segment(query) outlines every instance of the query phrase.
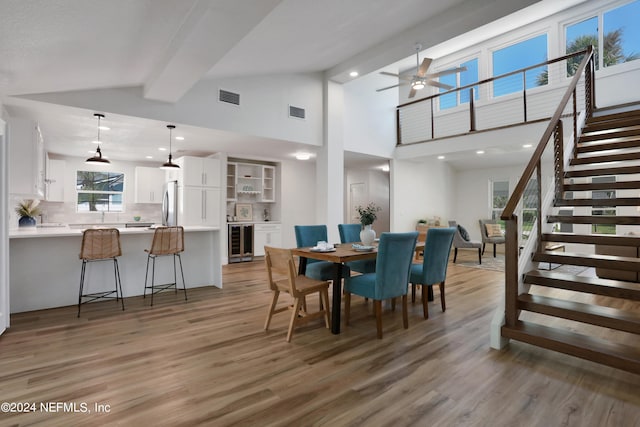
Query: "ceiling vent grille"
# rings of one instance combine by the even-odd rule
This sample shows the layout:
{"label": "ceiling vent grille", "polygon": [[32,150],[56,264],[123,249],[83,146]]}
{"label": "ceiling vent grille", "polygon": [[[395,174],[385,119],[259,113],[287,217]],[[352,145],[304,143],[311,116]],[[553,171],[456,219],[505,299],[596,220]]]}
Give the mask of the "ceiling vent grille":
{"label": "ceiling vent grille", "polygon": [[297,107],[289,105],[289,117],[297,118],[301,119],[305,119],[305,115],[306,113],[304,108]]}
{"label": "ceiling vent grille", "polygon": [[222,102],[240,106],[240,94],[220,89],[219,92],[219,101]]}

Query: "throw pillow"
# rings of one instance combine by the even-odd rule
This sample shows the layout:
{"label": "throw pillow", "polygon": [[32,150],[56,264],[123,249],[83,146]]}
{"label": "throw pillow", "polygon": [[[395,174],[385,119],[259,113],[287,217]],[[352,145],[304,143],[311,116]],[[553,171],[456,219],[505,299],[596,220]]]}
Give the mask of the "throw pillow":
{"label": "throw pillow", "polygon": [[489,237],[501,237],[503,236],[501,228],[499,224],[485,224],[486,229],[488,238]]}
{"label": "throw pillow", "polygon": [[470,237],[469,234],[465,228],[460,225],[457,225],[457,227],[459,231],[462,238],[466,241],[470,241]]}

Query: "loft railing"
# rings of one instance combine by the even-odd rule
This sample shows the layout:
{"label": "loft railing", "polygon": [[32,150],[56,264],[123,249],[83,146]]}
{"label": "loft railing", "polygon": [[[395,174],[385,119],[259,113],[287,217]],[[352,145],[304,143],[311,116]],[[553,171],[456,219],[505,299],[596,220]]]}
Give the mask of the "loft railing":
{"label": "loft railing", "polygon": [[[553,106],[558,105],[569,72],[573,72],[580,60],[589,50],[585,50],[543,62],[518,70],[397,106],[396,113],[397,145],[404,145],[427,142],[435,139],[468,134],[470,132],[495,129],[507,126],[537,122],[547,120],[552,116]],[[537,75],[536,86],[532,86],[531,79]]]}
{"label": "loft railing", "polygon": [[[590,117],[595,107],[595,68],[593,48],[585,50],[585,55],[569,84],[520,179],[506,205],[501,216],[506,227],[505,262],[505,297],[504,322],[506,327],[514,327],[518,319],[517,301],[518,295],[524,286],[520,280],[523,267],[529,262],[531,253],[540,249],[543,227],[550,228],[551,224],[543,224],[543,219],[550,208],[554,198],[561,200],[564,168],[573,152],[566,152],[565,142],[575,150],[578,133],[578,122]],[[517,213],[520,207],[527,204],[537,206],[538,210],[527,244],[521,247]],[[578,110],[579,98],[584,99],[584,110]],[[571,126],[564,126],[563,120],[571,122]],[[531,191],[531,182],[536,182],[534,191]],[[578,87],[583,88],[583,94],[578,93]],[[542,189],[548,189],[544,195]]]}

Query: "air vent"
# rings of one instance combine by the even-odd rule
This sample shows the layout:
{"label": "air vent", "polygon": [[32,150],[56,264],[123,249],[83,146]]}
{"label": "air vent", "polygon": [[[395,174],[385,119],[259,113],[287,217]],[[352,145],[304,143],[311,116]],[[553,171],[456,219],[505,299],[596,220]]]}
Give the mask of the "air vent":
{"label": "air vent", "polygon": [[289,105],[289,117],[292,117],[301,119],[305,119],[305,109],[303,108],[293,106]]}
{"label": "air vent", "polygon": [[219,92],[219,101],[235,105],[240,105],[240,94],[235,93],[228,91],[220,89]]}

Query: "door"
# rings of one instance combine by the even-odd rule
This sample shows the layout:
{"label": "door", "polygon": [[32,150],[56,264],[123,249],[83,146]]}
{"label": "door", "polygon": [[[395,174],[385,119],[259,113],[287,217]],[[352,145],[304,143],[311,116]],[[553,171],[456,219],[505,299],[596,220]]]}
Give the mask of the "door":
{"label": "door", "polygon": [[8,152],[6,134],[6,125],[4,121],[0,120],[0,334],[4,332],[9,325],[10,318],[9,317],[10,310],[9,295],[9,281],[10,277],[9,270],[9,261],[8,214],[9,210],[8,205],[8,169],[7,158]]}

